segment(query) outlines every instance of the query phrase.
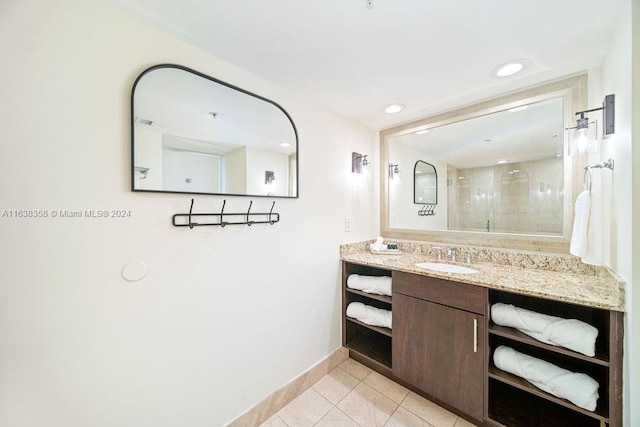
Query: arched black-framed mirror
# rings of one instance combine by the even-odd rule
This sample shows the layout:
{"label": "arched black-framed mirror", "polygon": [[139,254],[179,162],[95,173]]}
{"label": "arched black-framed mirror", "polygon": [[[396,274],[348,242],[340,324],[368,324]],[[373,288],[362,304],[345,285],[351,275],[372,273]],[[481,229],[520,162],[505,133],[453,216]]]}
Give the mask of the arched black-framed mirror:
{"label": "arched black-framed mirror", "polygon": [[414,169],[414,204],[431,205],[437,205],[438,201],[437,180],[437,172],[435,166],[419,159],[415,164]]}
{"label": "arched black-framed mirror", "polygon": [[132,172],[131,185],[132,191],[227,195],[237,195],[294,198],[298,198],[298,137],[295,125],[288,113],[278,104],[268,99],[186,67],[173,64],[160,64],[144,70],[133,83],[131,99]]}

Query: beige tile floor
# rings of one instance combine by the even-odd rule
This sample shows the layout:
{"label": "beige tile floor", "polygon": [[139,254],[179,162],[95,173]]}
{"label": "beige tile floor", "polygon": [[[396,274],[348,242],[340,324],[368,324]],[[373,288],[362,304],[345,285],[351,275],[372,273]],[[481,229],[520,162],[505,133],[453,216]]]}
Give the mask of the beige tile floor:
{"label": "beige tile floor", "polygon": [[303,427],[308,426],[331,427],[376,427],[380,426],[397,427],[469,427],[474,425],[465,420],[351,359],[348,359],[295,399],[264,423],[260,427]]}

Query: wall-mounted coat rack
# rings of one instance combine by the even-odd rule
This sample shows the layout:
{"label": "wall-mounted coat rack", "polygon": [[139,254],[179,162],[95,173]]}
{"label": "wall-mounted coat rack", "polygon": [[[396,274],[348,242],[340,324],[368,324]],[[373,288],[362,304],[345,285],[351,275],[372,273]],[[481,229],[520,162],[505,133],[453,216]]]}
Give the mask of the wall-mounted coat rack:
{"label": "wall-mounted coat rack", "polygon": [[[280,214],[273,212],[275,201],[273,203],[271,209],[268,213],[259,213],[251,212],[252,201],[250,201],[248,209],[246,213],[235,213],[223,212],[227,201],[224,200],[220,213],[193,213],[194,199],[191,199],[191,204],[189,213],[174,214],[172,218],[172,225],[178,227],[188,227],[192,229],[197,226],[219,226],[224,227],[227,225],[246,225],[250,226],[254,224],[274,224],[280,221]],[[210,221],[204,222],[199,221],[197,223],[195,219],[203,219],[203,217],[211,217]],[[178,217],[182,219],[177,221]],[[239,218],[242,220],[237,220]]]}
{"label": "wall-mounted coat rack", "polygon": [[436,214],[435,211],[435,205],[424,205],[418,212],[418,216],[432,216]]}

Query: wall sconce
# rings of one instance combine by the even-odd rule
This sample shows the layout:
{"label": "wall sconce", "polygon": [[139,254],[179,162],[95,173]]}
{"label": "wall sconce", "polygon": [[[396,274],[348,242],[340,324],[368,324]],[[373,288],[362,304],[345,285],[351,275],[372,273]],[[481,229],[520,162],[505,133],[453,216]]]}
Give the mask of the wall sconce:
{"label": "wall sconce", "polygon": [[352,152],[352,173],[362,174],[362,167],[367,166],[369,163],[367,159],[367,155],[363,155],[359,153],[355,152]]}
{"label": "wall sconce", "polygon": [[276,180],[275,173],[272,171],[265,171],[265,184],[270,185]]}
{"label": "wall sconce", "polygon": [[150,169],[151,168],[144,167],[140,167],[136,166],[134,167],[135,175],[136,177],[140,179],[146,179],[148,173]]}
{"label": "wall sconce", "polygon": [[[572,146],[569,147],[569,156],[573,153],[583,154],[587,151],[596,152],[598,148],[597,143],[598,138],[597,131],[597,121],[590,122],[588,118],[585,114],[596,111],[602,110],[604,124],[603,133],[603,137],[614,134],[615,130],[615,95],[611,94],[604,97],[603,107],[576,112],[576,116],[580,116],[576,122],[576,126],[567,128],[566,130],[576,129],[575,130]],[[593,136],[590,130],[595,128],[595,136]],[[595,126],[590,128],[590,124]]]}
{"label": "wall sconce", "polygon": [[392,180],[400,173],[399,166],[398,164],[394,164],[390,163],[389,166],[389,179]]}

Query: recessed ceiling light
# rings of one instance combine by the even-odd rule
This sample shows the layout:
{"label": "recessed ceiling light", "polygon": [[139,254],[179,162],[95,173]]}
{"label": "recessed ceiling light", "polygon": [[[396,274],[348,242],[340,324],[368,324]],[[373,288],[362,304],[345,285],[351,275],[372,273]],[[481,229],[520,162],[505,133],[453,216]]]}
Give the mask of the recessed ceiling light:
{"label": "recessed ceiling light", "polygon": [[282,147],[288,147],[291,145],[288,143],[284,142],[279,145]]}
{"label": "recessed ceiling light", "polygon": [[522,71],[531,64],[531,61],[527,59],[519,59],[501,65],[495,68],[491,73],[491,76],[501,78],[511,76]]}
{"label": "recessed ceiling light", "polygon": [[388,114],[393,114],[397,113],[401,111],[405,108],[404,104],[395,103],[397,104],[391,104],[384,107],[384,112]]}
{"label": "recessed ceiling light", "polygon": [[511,113],[515,112],[522,111],[528,108],[528,106],[526,105],[522,105],[524,106],[515,107],[508,110],[508,112],[512,112]]}
{"label": "recessed ceiling light", "polygon": [[499,164],[505,164],[509,162],[508,160],[500,160],[495,163]]}
{"label": "recessed ceiling light", "polygon": [[419,135],[428,133],[430,131],[427,129],[423,129],[425,130],[421,130],[414,133],[417,135]]}

